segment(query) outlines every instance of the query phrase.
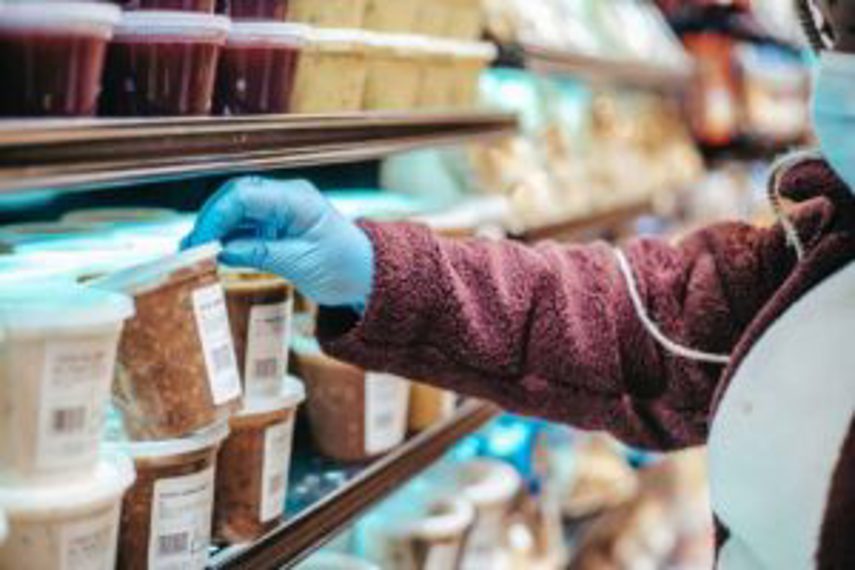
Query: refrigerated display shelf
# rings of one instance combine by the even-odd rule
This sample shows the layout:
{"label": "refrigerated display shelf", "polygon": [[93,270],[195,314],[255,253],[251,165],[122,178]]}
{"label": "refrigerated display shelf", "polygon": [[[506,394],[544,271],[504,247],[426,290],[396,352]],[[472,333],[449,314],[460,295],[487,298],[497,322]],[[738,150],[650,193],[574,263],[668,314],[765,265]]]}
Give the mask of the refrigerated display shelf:
{"label": "refrigerated display shelf", "polygon": [[611,59],[603,57],[567,52],[531,45],[521,45],[518,49],[519,56],[526,68],[538,73],[553,75],[565,75],[588,80],[593,82],[620,85],[665,91],[681,91],[687,88],[692,77],[692,67],[688,64],[684,67],[668,67],[641,61]]}
{"label": "refrigerated display shelf", "polygon": [[548,239],[555,240],[573,240],[586,237],[595,237],[605,233],[624,234],[627,226],[642,216],[653,213],[653,205],[647,200],[617,206],[606,211],[551,224],[529,229],[517,237],[524,242],[534,242]]}
{"label": "refrigerated display shelf", "polygon": [[12,120],[0,122],[0,194],[39,190],[58,190],[67,191],[119,186],[205,175],[354,162],[378,158],[394,153],[439,145],[470,142],[515,133],[517,125],[516,116],[508,113],[480,111],[443,113],[361,113],[329,115],[139,119],[70,119]]}
{"label": "refrigerated display shelf", "polygon": [[[213,555],[208,566],[209,570],[290,568],[345,529],[360,515],[431,465],[463,437],[475,431],[499,413],[496,407],[485,402],[470,400],[463,404],[452,417],[414,436],[396,449],[363,469],[331,466],[340,472],[353,473],[343,484],[315,503],[307,505],[289,505],[289,516],[281,526],[253,544],[238,545],[222,549]],[[301,471],[299,458],[294,458],[297,465],[292,471],[291,489],[300,485],[302,476],[316,477],[325,470],[312,465]]]}

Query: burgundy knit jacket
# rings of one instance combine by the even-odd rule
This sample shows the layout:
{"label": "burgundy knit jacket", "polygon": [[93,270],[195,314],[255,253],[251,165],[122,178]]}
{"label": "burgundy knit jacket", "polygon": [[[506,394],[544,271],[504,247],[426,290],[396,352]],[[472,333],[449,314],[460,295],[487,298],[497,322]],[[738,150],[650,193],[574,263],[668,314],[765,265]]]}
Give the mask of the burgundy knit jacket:
{"label": "burgundy knit jacket", "polygon": [[[705,443],[719,400],[740,362],[769,325],[811,288],[855,259],[855,198],[822,160],[803,162],[782,176],[782,194],[800,204],[791,214],[808,254],[799,265],[781,227],[762,229],[739,223],[726,223],[696,232],[675,246],[657,239],[637,239],[624,247],[648,313],[669,338],[693,349],[734,356],[728,368],[691,361],[668,354],[647,332],[637,316],[613,252],[608,244],[570,245],[544,243],[534,247],[508,242],[444,240],[420,225],[363,222],[377,252],[374,290],[363,319],[343,318],[340,311],[322,310],[318,325],[320,339],[329,354],[369,369],[387,371],[411,378],[424,379],[457,392],[489,399],[512,411],[563,422],[588,430],[607,430],[627,443],[665,451]],[[835,480],[838,528],[855,534],[855,436],[850,432]],[[828,536],[823,541],[837,543],[823,568],[855,568],[855,537]]]}

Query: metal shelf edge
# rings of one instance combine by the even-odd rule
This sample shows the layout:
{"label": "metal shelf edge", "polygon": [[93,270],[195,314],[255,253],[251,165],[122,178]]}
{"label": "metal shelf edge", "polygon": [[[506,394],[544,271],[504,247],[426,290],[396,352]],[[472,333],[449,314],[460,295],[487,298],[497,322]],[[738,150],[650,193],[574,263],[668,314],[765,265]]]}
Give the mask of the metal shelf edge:
{"label": "metal shelf edge", "polygon": [[469,401],[459,408],[453,417],[414,436],[396,449],[370,465],[346,485],[249,547],[235,547],[225,550],[210,561],[207,569],[212,570],[288,568],[296,564],[354,521],[358,516],[430,466],[464,436],[472,433],[498,414],[499,410],[487,402]]}

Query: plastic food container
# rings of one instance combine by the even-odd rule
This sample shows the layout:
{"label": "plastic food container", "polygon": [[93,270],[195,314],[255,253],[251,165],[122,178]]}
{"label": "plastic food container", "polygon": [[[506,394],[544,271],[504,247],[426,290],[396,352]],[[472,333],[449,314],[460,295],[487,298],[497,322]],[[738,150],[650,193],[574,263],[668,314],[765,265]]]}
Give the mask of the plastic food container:
{"label": "plastic food container", "polygon": [[481,74],[498,55],[497,49],[494,44],[483,42],[455,42],[450,44],[450,49],[452,54],[453,78],[451,82],[450,103],[452,107],[465,109],[477,106],[479,99],[479,91]]}
{"label": "plastic food container", "polygon": [[365,10],[365,0],[290,0],[289,17],[291,21],[304,23],[319,27],[347,29],[356,29],[361,27]]}
{"label": "plastic food container", "polygon": [[419,4],[418,0],[366,0],[363,27],[368,30],[387,32],[407,33],[414,31]]}
{"label": "plastic food container", "polygon": [[296,352],[300,372],[306,384],[308,396],[307,408],[315,442],[323,454],[334,459],[346,462],[364,461],[393,449],[404,440],[406,427],[409,390],[409,382],[391,375],[366,372],[322,355],[313,353],[302,353]]}
{"label": "plastic food container", "polygon": [[419,59],[419,54],[423,53],[425,43],[423,39],[415,36],[384,34],[366,34],[367,56],[367,73],[364,93],[363,108],[367,110],[411,110],[417,107],[421,85],[422,69]]}
{"label": "plastic food container", "polygon": [[289,14],[289,10],[290,0],[225,0],[224,12],[231,17],[233,21],[242,20],[250,20],[287,21]]}
{"label": "plastic food container", "polygon": [[134,309],[130,299],[122,295],[88,289],[71,282],[46,282],[42,279],[35,288],[31,282],[0,287],[0,484],[17,485],[88,477],[97,464],[99,435],[102,427],[104,408],[108,403],[117,347],[124,321],[133,315]]}
{"label": "plastic food container", "polygon": [[281,385],[280,393],[275,397],[247,404],[242,412],[230,419],[231,432],[219,451],[216,485],[216,502],[214,524],[215,539],[229,543],[250,541],[275,528],[283,516],[286,502],[296,408],[305,400],[305,390],[302,382],[288,377]]}
{"label": "plastic food container", "polygon": [[200,12],[210,14],[214,13],[216,4],[215,0],[124,0],[120,2],[125,10],[158,10],[181,11]]}
{"label": "plastic food container", "polygon": [[408,430],[415,432],[425,430],[438,422],[448,418],[454,413],[457,396],[452,392],[416,382],[412,382],[411,386],[409,407]]}
{"label": "plastic food container", "polygon": [[106,46],[120,13],[117,7],[93,2],[72,2],[52,3],[48,9],[43,2],[7,2],[0,5],[0,73],[7,78],[0,92],[0,116],[90,116],[95,114],[100,86]]}
{"label": "plastic food container", "polygon": [[120,342],[117,375],[113,390],[114,402],[122,410],[129,434],[135,439],[153,439],[179,437],[211,425],[238,410],[241,403],[241,386],[232,340],[224,292],[218,278],[216,260],[221,246],[214,244],[188,250],[172,256],[117,272],[91,282],[94,287],[126,293],[133,296],[136,304],[136,316],[128,322]]}
{"label": "plastic food container", "polygon": [[484,26],[484,10],[482,6],[482,0],[443,0],[447,4],[448,16],[446,22],[446,27],[442,35],[452,38],[468,41],[474,41],[481,38]]}
{"label": "plastic food container", "polygon": [[320,113],[358,111],[362,106],[367,70],[365,37],[363,33],[351,30],[328,30],[316,29],[307,37],[307,42],[300,57],[295,85],[291,103],[293,113]]}
{"label": "plastic food container", "polygon": [[288,367],[288,355],[294,299],[294,291],[290,284],[279,277],[250,270],[223,269],[220,274],[226,297],[230,324],[239,368],[242,373],[245,400],[276,398],[281,390],[281,379],[286,375]]}
{"label": "plastic food container", "polygon": [[310,30],[302,25],[273,22],[240,22],[233,25],[220,60],[215,99],[215,113],[232,115],[278,113],[288,113],[291,109],[291,101],[300,55]]}
{"label": "plastic food container", "polygon": [[425,109],[446,109],[454,107],[454,97],[455,83],[458,75],[455,64],[454,43],[448,40],[429,39],[426,43],[419,60],[422,67],[421,82],[419,92],[418,107]]}
{"label": "plastic food container", "polygon": [[466,540],[461,566],[462,570],[480,570],[484,568],[494,568],[498,566],[504,544],[507,525],[507,518],[514,500],[521,487],[521,480],[517,471],[507,464],[494,460],[480,460],[461,465],[459,473],[459,484],[462,495],[472,503],[476,510],[476,521]]}
{"label": "plastic food container", "polygon": [[5,542],[0,545],[0,567],[19,570],[69,569],[92,570],[113,569],[116,563],[116,548],[122,497],[134,480],[134,469],[127,458],[118,457],[102,460],[90,478],[79,482],[46,487],[0,488],[0,508],[8,514],[9,534]]}
{"label": "plastic food container", "polygon": [[198,13],[169,11],[126,12],[114,32],[114,38],[108,49],[100,109],[102,114],[117,116],[157,116],[204,115],[210,113],[219,53],[231,25],[226,17]]}
{"label": "plastic food container", "polygon": [[217,453],[221,443],[228,434],[228,426],[225,420],[185,438],[152,442],[129,442],[114,434],[108,436],[110,448],[125,453],[133,458],[137,473],[137,479],[124,498],[119,539],[118,568],[125,570],[145,570],[149,568],[173,568],[200,569],[205,567],[211,542]]}
{"label": "plastic food container", "polygon": [[401,570],[440,570],[457,568],[465,539],[475,520],[475,509],[468,500],[460,498],[446,498],[437,495],[437,490],[428,488],[417,482],[411,489],[387,502],[361,524],[357,532],[360,548],[367,558],[375,562],[382,568],[395,568]]}

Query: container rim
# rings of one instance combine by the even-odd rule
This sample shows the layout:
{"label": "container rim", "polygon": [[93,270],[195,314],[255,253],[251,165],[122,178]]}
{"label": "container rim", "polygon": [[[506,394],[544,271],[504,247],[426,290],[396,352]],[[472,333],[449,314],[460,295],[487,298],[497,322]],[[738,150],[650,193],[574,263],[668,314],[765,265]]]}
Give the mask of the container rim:
{"label": "container rim", "polygon": [[114,36],[118,38],[141,37],[149,36],[158,37],[166,37],[177,36],[183,40],[224,42],[231,27],[231,23],[228,17],[203,13],[166,10],[143,10],[137,11],[124,12],[121,18],[114,29]]}
{"label": "container rim", "polygon": [[44,2],[31,2],[17,0],[0,3],[0,30],[47,30],[74,34],[89,33],[108,38],[121,17],[121,10],[116,6],[102,3],[82,1]]}

